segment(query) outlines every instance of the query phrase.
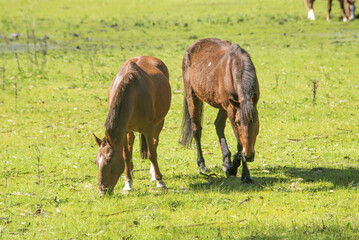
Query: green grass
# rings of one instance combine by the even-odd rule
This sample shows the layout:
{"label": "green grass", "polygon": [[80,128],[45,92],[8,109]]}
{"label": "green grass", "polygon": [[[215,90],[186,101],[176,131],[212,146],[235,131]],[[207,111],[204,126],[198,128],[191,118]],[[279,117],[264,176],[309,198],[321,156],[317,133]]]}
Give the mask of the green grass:
{"label": "green grass", "polygon": [[[0,239],[247,239],[359,239],[359,152],[359,86],[358,77],[359,43],[358,22],[341,23],[338,1],[333,1],[332,22],[325,22],[326,0],[316,1],[315,6],[317,21],[309,22],[303,1],[274,0],[258,1],[247,0],[203,1],[114,1],[43,1],[8,1],[0,0],[1,15],[0,68],[5,68],[5,79],[0,75]],[[203,150],[207,165],[217,178],[208,179],[198,174],[195,147],[186,149],[178,144],[182,114],[183,94],[181,63],[186,46],[203,37],[216,37],[236,42],[250,53],[257,71],[261,93],[258,108],[260,116],[260,133],[257,139],[255,161],[249,165],[255,184],[244,185],[236,178],[227,179],[221,169],[221,154],[214,125],[217,110],[205,105],[203,128]],[[160,168],[168,188],[164,191],[156,189],[148,176],[149,160],[140,160],[137,135],[134,157],[135,170],[134,191],[127,194],[122,193],[124,182],[122,176],[112,196],[100,198],[97,193],[97,168],[94,162],[97,148],[92,136],[92,132],[101,137],[104,133],[103,125],[107,112],[107,91],[113,77],[125,60],[138,55],[153,55],[163,60],[169,68],[173,99],[160,140],[158,152]],[[26,50],[27,32],[31,35],[32,28],[37,39],[37,65],[35,59],[33,40],[29,40],[30,51]],[[237,145],[229,125],[225,131],[232,151]],[[44,58],[39,43],[47,36],[48,51]],[[313,101],[313,80],[318,82],[315,105]],[[10,33],[20,33],[17,41],[10,37]]]}

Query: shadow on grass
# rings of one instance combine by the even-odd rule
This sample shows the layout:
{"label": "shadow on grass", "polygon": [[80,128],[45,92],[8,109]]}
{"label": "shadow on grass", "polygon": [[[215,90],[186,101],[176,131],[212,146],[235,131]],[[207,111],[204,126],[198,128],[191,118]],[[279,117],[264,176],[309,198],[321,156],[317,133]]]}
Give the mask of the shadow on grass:
{"label": "shadow on grass", "polygon": [[223,176],[222,177],[212,176],[205,177],[207,176],[198,175],[199,179],[195,182],[190,183],[189,188],[192,190],[199,191],[203,190],[204,191],[210,190],[226,192],[226,191],[231,192],[236,191],[241,192],[252,191],[256,191],[261,190],[267,187],[270,187],[280,182],[285,182],[289,180],[282,178],[278,177],[266,176],[252,177],[253,183],[251,184],[243,184],[240,177],[232,177],[228,178]]}
{"label": "shadow on grass", "polygon": [[[223,191],[238,191],[242,192],[249,191],[260,191],[266,188],[273,187],[278,184],[289,184],[299,180],[308,186],[308,190],[322,190],[317,186],[313,186],[317,183],[331,183],[334,188],[345,188],[359,185],[359,169],[353,168],[338,169],[332,168],[315,168],[309,169],[305,168],[285,167],[278,166],[276,167],[266,169],[264,175],[263,170],[251,169],[253,184],[243,184],[240,177],[232,178],[209,176],[208,177],[199,175],[189,177],[198,180],[190,184],[190,189],[198,191],[218,190]],[[328,188],[326,184],[323,188]]]}
{"label": "shadow on grass", "polygon": [[321,167],[309,169],[303,168],[291,168],[289,167],[284,170],[285,175],[292,178],[302,178],[304,182],[308,183],[317,182],[329,182],[333,184],[335,188],[346,187],[351,186],[359,183],[359,169],[353,168],[338,169],[332,168],[319,168]]}

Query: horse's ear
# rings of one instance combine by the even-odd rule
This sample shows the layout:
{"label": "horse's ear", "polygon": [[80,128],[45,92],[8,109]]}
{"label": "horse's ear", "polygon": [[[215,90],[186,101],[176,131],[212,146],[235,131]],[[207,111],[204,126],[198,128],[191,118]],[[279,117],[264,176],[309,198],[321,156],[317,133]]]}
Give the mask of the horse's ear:
{"label": "horse's ear", "polygon": [[258,101],[258,97],[256,93],[255,93],[251,96],[251,100],[250,98],[252,104],[255,105],[256,105]]}
{"label": "horse's ear", "polygon": [[95,140],[98,145],[99,146],[100,146],[102,141],[94,134],[93,135],[93,136]]}

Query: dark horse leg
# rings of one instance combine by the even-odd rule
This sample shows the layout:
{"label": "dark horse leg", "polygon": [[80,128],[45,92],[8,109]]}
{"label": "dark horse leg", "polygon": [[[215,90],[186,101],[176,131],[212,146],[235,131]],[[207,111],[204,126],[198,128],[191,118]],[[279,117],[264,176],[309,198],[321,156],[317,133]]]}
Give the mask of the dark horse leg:
{"label": "dark horse leg", "polygon": [[235,155],[231,167],[226,171],[227,177],[234,176],[236,176],[238,168],[241,164],[242,161],[242,174],[241,179],[243,183],[252,183],[252,181],[250,177],[250,173],[248,168],[246,159],[243,153],[242,152],[242,144],[241,144],[238,130],[237,126],[233,118],[229,117],[230,121],[237,140],[237,148],[238,152]]}
{"label": "dark horse leg", "polygon": [[339,3],[340,1],[341,12],[344,23],[345,22],[348,20],[349,14],[349,5],[348,0],[340,0]]}
{"label": "dark horse leg", "polygon": [[223,161],[222,168],[225,173],[227,170],[231,165],[231,152],[230,152],[225,138],[224,131],[227,117],[227,113],[224,109],[220,108],[217,117],[215,121],[216,130],[219,140],[221,146]]}
{"label": "dark horse leg", "polygon": [[205,162],[202,151],[201,144],[201,132],[202,134],[201,118],[202,112],[203,102],[199,100],[196,96],[192,95],[188,96],[190,97],[186,97],[190,118],[192,122],[192,126],[193,136],[195,140],[197,149],[197,163],[200,172],[207,172],[208,170],[206,166],[205,167]]}
{"label": "dark horse leg", "polygon": [[331,16],[329,15],[331,14],[332,0],[328,0],[328,4],[327,2],[328,6],[328,10],[326,20],[329,21],[330,21]]}

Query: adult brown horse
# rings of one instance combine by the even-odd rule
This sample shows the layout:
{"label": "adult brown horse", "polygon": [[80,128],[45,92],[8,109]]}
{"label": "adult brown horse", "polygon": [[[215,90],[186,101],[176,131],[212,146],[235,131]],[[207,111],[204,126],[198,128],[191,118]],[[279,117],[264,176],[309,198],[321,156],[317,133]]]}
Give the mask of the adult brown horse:
{"label": "adult brown horse", "polygon": [[141,157],[150,159],[153,170],[153,180],[157,180],[157,187],[165,187],[157,162],[157,148],[159,139],[159,135],[164,125],[164,119],[169,109],[171,101],[171,90],[169,82],[169,74],[166,65],[160,60],[154,57],[146,56],[139,56],[126,61],[121,68],[113,80],[109,92],[108,99],[109,109],[105,124],[105,137],[101,140],[94,135],[94,137],[99,147],[98,153],[95,160],[99,169],[98,180],[98,189],[101,196],[106,192],[111,193],[117,182],[121,174],[125,171],[125,185],[124,190],[132,190],[132,178],[131,173],[133,169],[132,158],[132,152],[134,140],[134,132],[141,132]]}
{"label": "adult brown horse", "polygon": [[[355,19],[355,15],[354,13],[355,5],[354,7],[355,0],[339,0],[340,4],[342,17],[344,22],[346,22],[349,18],[349,20],[353,20]],[[313,20],[315,20],[315,16],[313,8],[313,4],[315,0],[304,0],[308,10],[308,19]],[[329,21],[330,21],[331,16],[329,15],[331,14],[332,0],[328,0],[327,7],[328,5],[328,8],[326,20]]]}
{"label": "adult brown horse", "polygon": [[[258,113],[256,107],[260,93],[255,69],[248,53],[237,44],[233,44],[224,40],[211,38],[207,38],[195,42],[188,47],[184,55],[182,66],[185,96],[183,126],[181,143],[184,145],[189,145],[193,136],[197,146],[197,163],[200,171],[207,171],[201,148],[201,135],[202,129],[201,124],[203,101],[212,106],[219,109],[215,124],[223,156],[223,163],[222,167],[228,176],[237,175],[237,170],[242,161],[243,166],[242,175],[242,180],[245,184],[251,182],[250,174],[247,166],[247,162],[253,162],[255,153],[254,146],[259,130],[259,124]],[[231,154],[228,148],[224,133],[227,116],[229,119],[237,140],[237,154],[235,154],[232,165],[231,158]]]}

